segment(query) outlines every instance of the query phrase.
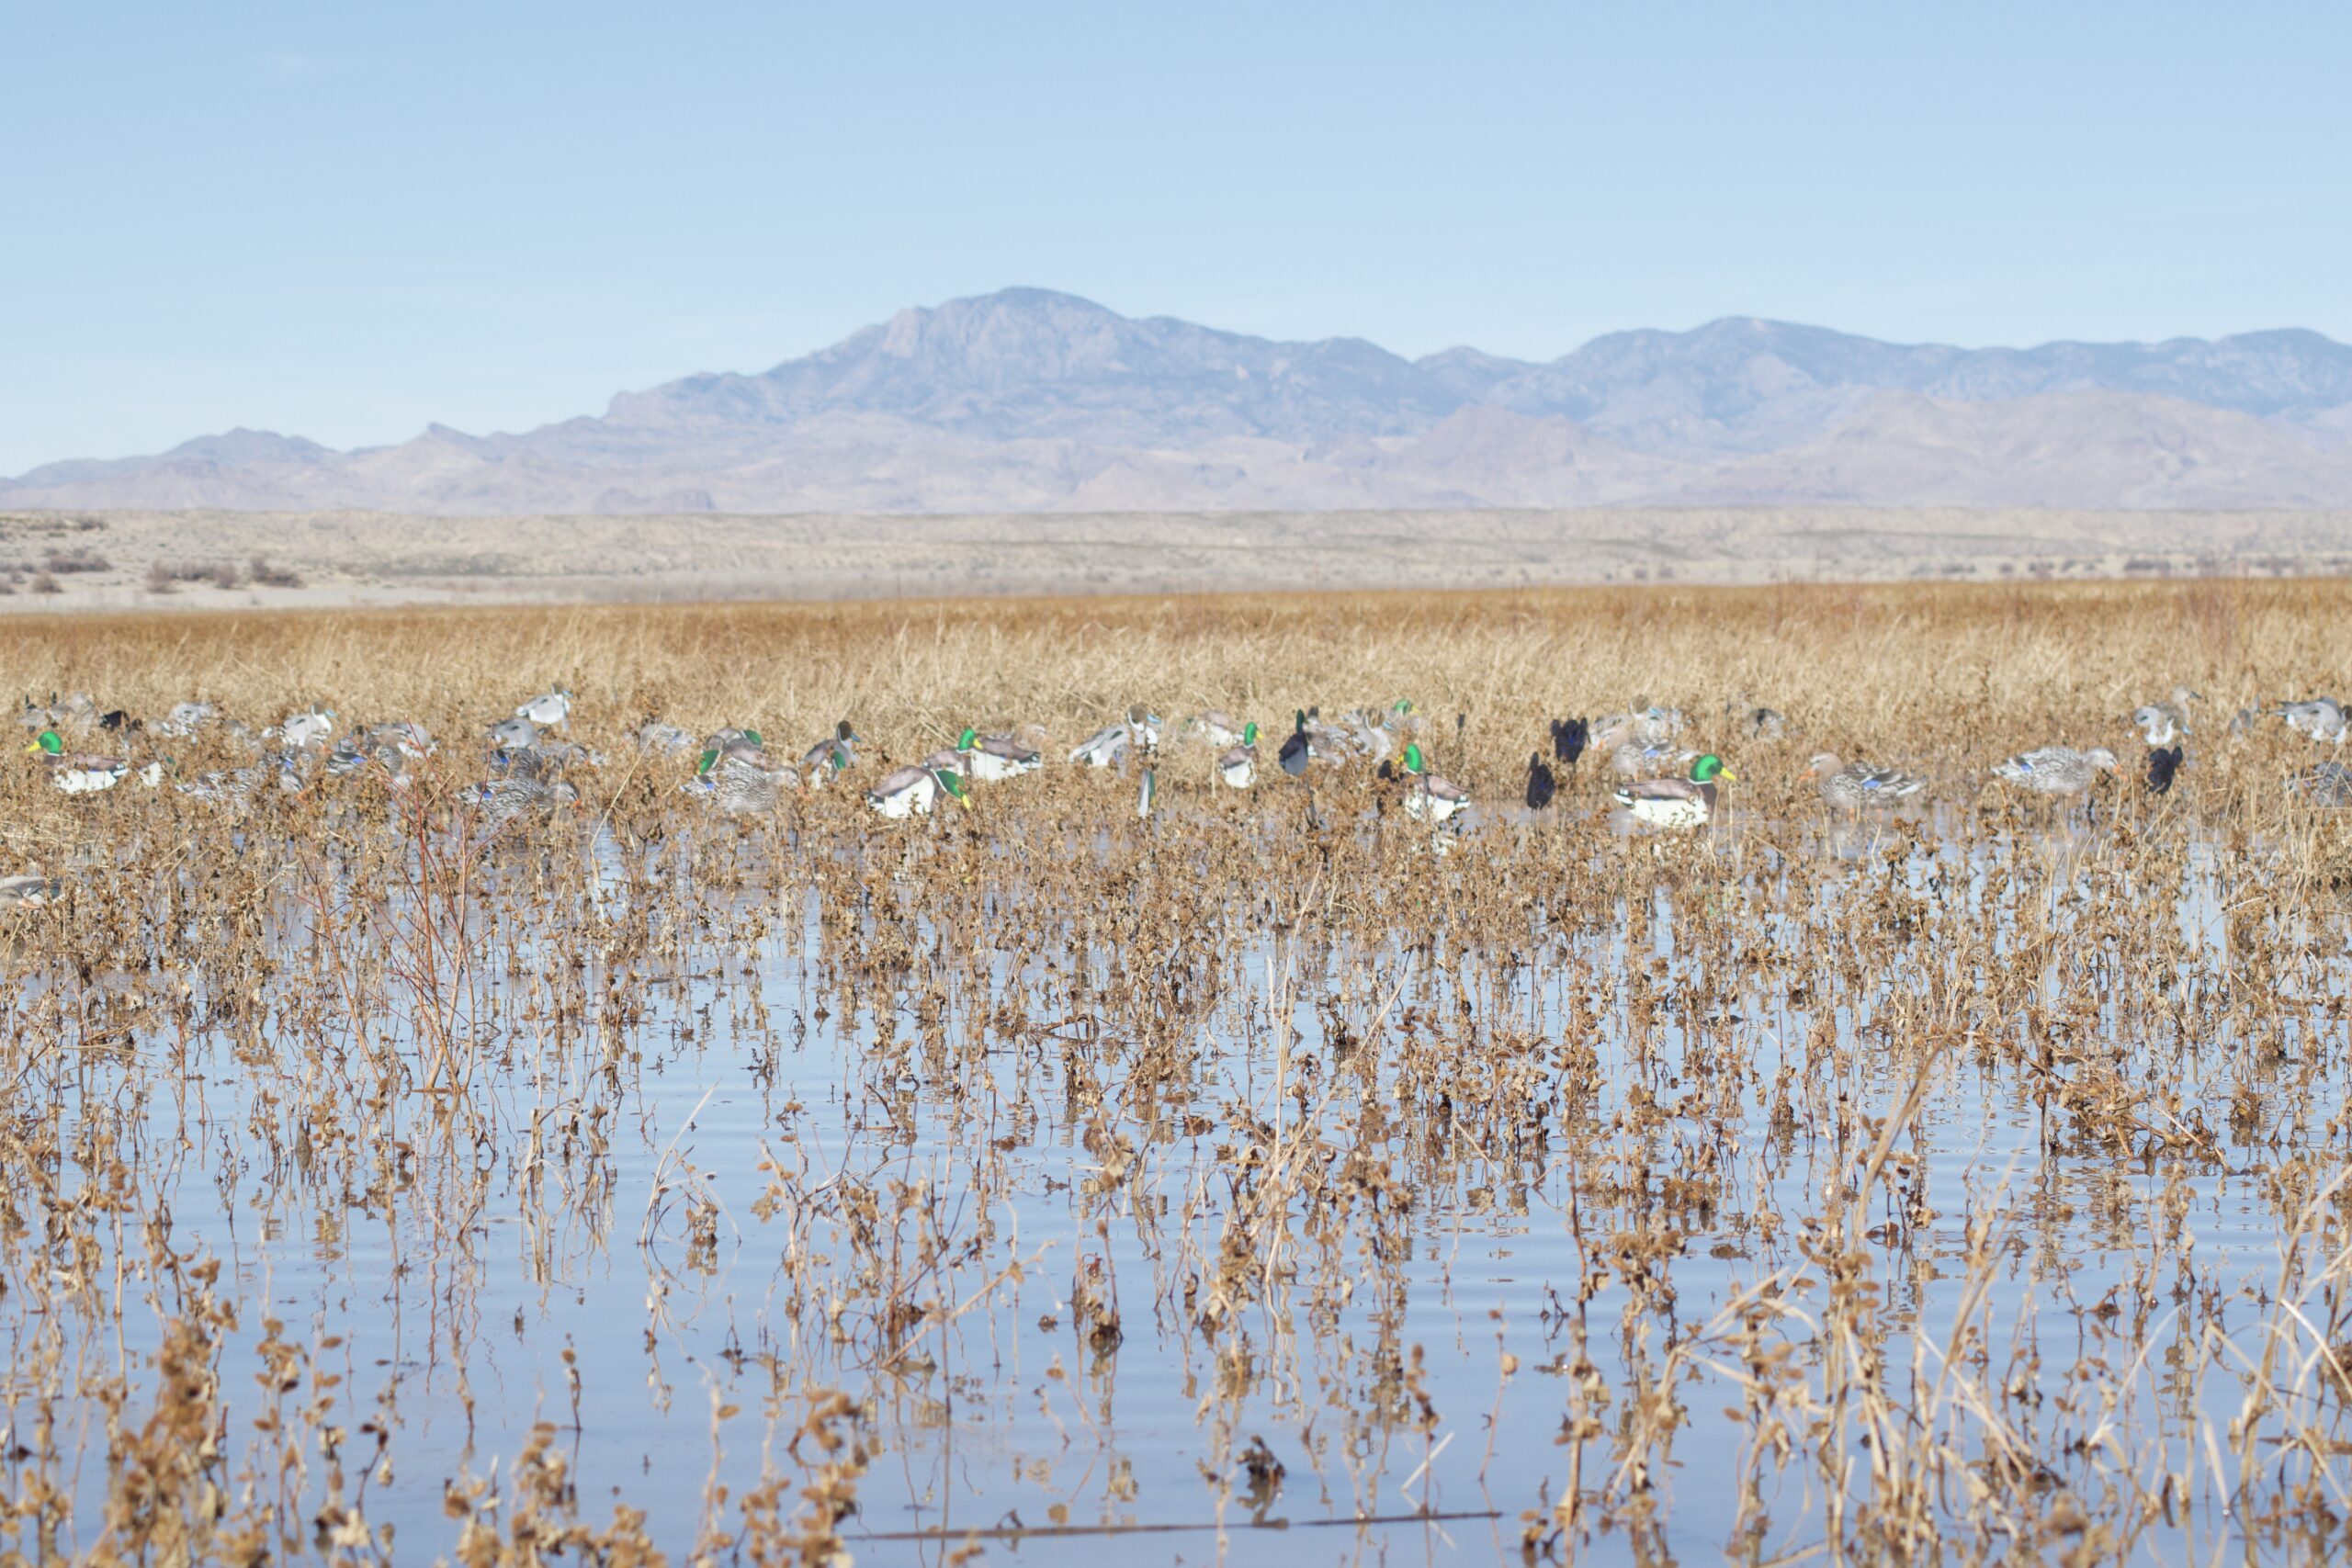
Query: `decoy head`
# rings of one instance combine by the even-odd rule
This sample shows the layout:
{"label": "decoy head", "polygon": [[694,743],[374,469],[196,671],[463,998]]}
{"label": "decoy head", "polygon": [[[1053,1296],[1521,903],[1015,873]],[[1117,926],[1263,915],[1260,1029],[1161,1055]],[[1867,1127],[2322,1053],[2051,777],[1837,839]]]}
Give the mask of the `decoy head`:
{"label": "decoy head", "polygon": [[960,735],[956,749],[959,751],[969,751],[975,749],[977,742],[977,732],[974,727],[967,727]]}
{"label": "decoy head", "polygon": [[933,769],[933,775],[943,790],[967,810],[970,809],[971,804],[966,783],[961,774],[948,769]]}
{"label": "decoy head", "polygon": [[1243,731],[1242,745],[1246,748],[1255,748],[1260,728],[1254,720],[1247,723]]}
{"label": "decoy head", "polygon": [[704,750],[697,761],[696,777],[707,776],[719,756],[719,752],[716,748]]}
{"label": "decoy head", "polygon": [[61,738],[54,729],[44,729],[27,749],[28,752],[39,752],[52,756],[62,755],[62,743]]}
{"label": "decoy head", "polygon": [[1706,752],[1694,761],[1690,777],[1693,783],[1707,784],[1718,780],[1736,781],[1736,775],[1728,770],[1717,755]]}
{"label": "decoy head", "polygon": [[1303,734],[1306,728],[1307,716],[1306,710],[1296,710],[1295,714],[1295,732]]}
{"label": "decoy head", "polygon": [[854,743],[859,739],[848,719],[844,718],[838,722],[835,730],[835,738],[844,743]]}
{"label": "decoy head", "polygon": [[745,729],[742,733],[745,740],[754,747],[763,746],[763,740],[760,733],[754,729]]}
{"label": "decoy head", "polygon": [[1405,750],[1402,764],[1403,772],[1408,775],[1419,775],[1426,773],[1423,755],[1418,744],[1408,744]]}
{"label": "decoy head", "polygon": [[1836,754],[1825,751],[1815,754],[1809,761],[1807,771],[1809,775],[1818,778],[1836,772],[1840,767],[1840,760]]}

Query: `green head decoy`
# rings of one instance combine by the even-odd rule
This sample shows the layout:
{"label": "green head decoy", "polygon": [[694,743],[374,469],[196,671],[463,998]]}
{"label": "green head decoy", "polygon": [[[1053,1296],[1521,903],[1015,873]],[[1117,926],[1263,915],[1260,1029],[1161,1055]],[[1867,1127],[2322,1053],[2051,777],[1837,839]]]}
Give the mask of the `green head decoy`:
{"label": "green head decoy", "polygon": [[1736,782],[1737,776],[1728,770],[1718,756],[1713,753],[1705,753],[1694,760],[1690,776],[1692,782],[1702,784],[1711,783],[1718,779]]}
{"label": "green head decoy", "polygon": [[1258,743],[1259,725],[1253,720],[1245,725],[1241,742],[1244,747],[1253,747]]}
{"label": "green head decoy", "polygon": [[700,755],[695,772],[697,777],[707,776],[718,760],[719,753],[717,749],[704,750]]}
{"label": "green head decoy", "polygon": [[28,752],[39,752],[52,756],[62,755],[63,750],[62,739],[54,729],[44,729],[27,749]]}
{"label": "green head decoy", "polygon": [[1426,773],[1425,760],[1418,744],[1408,744],[1404,750],[1403,770],[1408,774],[1419,775]]}
{"label": "green head decoy", "polygon": [[965,779],[961,774],[947,769],[933,769],[933,775],[939,786],[967,811],[972,807]]}
{"label": "green head decoy", "polygon": [[976,727],[967,727],[962,732],[956,744],[956,750],[967,752],[975,749],[978,739]]}

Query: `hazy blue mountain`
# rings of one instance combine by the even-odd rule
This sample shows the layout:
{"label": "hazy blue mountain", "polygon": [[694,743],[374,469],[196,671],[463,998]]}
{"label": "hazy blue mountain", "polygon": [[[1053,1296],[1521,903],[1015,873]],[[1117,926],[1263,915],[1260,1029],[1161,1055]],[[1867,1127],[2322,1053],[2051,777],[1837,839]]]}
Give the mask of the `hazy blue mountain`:
{"label": "hazy blue mountain", "polygon": [[154,457],[52,463],[0,484],[0,504],[17,506],[374,507],[422,511],[916,510],[1393,505],[1569,505],[1690,498],[2016,504],[2352,505],[2352,348],[2309,331],[2278,331],[2149,344],[2051,344],[2022,349],[1891,344],[1815,327],[1731,317],[1690,330],[1612,333],[1543,365],[1459,347],[1410,361],[1359,339],[1283,343],[1163,318],[1133,319],[1068,294],[1022,288],[900,313],[823,350],[756,374],[705,373],[613,399],[605,412],[522,433],[475,436],[437,425],[397,446],[339,454],[303,439],[236,429]]}

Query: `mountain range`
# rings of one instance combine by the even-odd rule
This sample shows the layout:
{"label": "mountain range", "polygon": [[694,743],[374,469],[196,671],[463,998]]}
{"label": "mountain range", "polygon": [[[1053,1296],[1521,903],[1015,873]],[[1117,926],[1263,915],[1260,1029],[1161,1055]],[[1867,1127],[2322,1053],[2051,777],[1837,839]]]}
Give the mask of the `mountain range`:
{"label": "mountain range", "polygon": [[1133,319],[1066,293],[1018,288],[901,312],[820,352],[758,374],[705,373],[613,398],[605,412],[520,433],[474,436],[437,424],[402,444],[340,452],[299,437],[241,429],[192,440],[158,456],[55,462],[0,482],[0,506],[74,509],[376,510],[431,513],[1138,511],[1682,504],[2189,508],[2352,506],[2352,347],[2300,329],[2143,344],[2055,343],[2025,349],[1894,344],[1814,327],[1734,317],[1685,332],[1613,333],[1545,364],[1456,348],[1410,360],[1358,339],[1283,343],[1162,318]]}

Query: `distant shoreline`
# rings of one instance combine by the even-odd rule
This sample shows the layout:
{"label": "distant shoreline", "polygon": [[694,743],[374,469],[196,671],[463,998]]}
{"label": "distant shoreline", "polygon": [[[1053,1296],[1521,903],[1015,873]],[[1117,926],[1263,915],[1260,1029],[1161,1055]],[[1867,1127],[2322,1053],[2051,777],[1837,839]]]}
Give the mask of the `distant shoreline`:
{"label": "distant shoreline", "polygon": [[2128,512],[1795,507],[1374,512],[739,515],[453,517],[371,513],[0,512],[0,615],[515,604],[954,599],[1177,593],[1853,582],[2085,581],[2352,575],[2352,511]]}

